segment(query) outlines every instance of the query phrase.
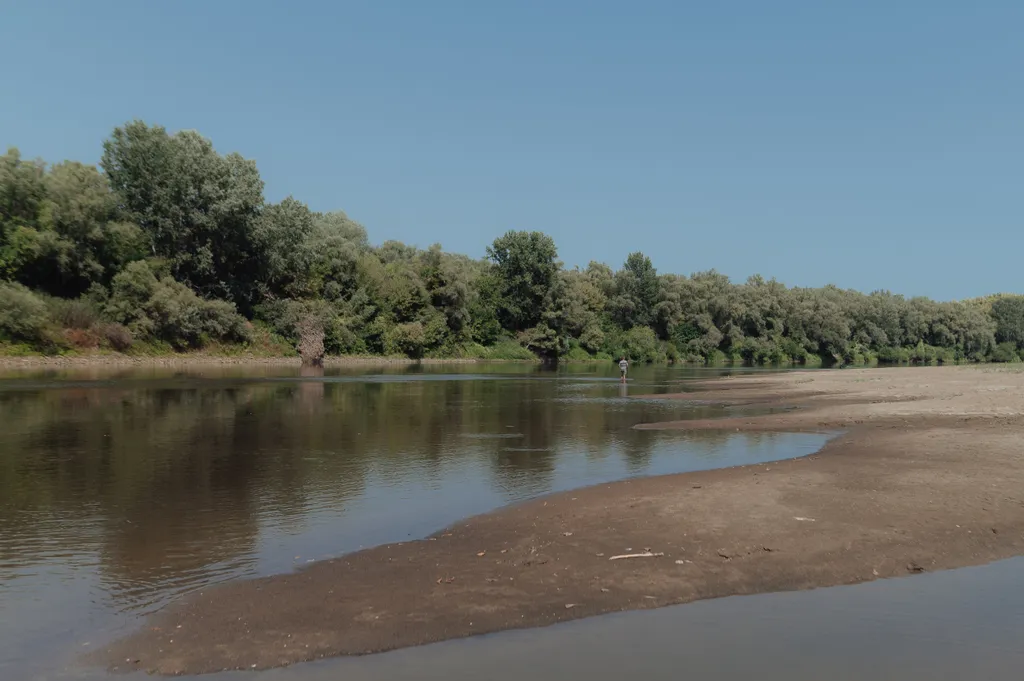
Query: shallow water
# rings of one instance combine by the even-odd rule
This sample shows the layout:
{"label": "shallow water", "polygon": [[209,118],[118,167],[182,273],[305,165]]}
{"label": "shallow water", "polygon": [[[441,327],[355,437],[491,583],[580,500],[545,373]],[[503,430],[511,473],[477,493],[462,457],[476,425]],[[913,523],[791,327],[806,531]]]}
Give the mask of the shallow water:
{"label": "shallow water", "polygon": [[552,371],[529,366],[497,365],[486,367],[390,367],[383,370],[300,371],[277,367],[237,367],[176,370],[44,372],[22,373],[0,380],[0,679],[75,678],[86,672],[73,665],[77,654],[139,624],[140,618],[179,595],[219,581],[287,571],[307,562],[382,543],[424,536],[462,518],[539,495],[622,478],[752,463],[808,454],[824,443],[821,435],[656,432],[631,430],[639,422],[720,416],[736,410],[664,399],[630,399],[631,395],[679,391],[682,379],[718,375],[721,371],[637,368],[626,386],[617,382],[614,366]]}
{"label": "shallow water", "polygon": [[256,674],[230,673],[202,677],[211,681],[323,681],[343,679],[347,681],[468,681],[485,678],[494,681],[585,679],[589,681],[676,681],[680,680],[749,681],[1017,681],[1024,677],[1024,558],[978,567],[820,590],[728,598],[648,611],[610,615],[546,628],[508,632],[359,658],[329,660]]}

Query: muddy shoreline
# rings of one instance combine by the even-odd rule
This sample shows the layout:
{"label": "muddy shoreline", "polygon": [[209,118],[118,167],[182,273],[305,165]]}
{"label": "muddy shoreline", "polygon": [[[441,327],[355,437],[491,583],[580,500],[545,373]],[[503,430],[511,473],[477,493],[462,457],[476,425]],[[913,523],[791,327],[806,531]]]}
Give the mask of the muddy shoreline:
{"label": "muddy shoreline", "polygon": [[732,595],[813,588],[978,564],[1024,554],[1024,458],[1019,439],[1024,429],[1024,373],[968,368],[927,368],[794,373],[693,382],[677,399],[733,404],[774,404],[796,408],[774,415],[640,425],[636,428],[843,432],[812,456],[767,464],[619,482],[549,496],[464,521],[424,540],[382,546],[314,564],[294,573],[224,584],[193,595],[156,614],[145,627],[86,659],[114,670],[179,674],[274,667],[329,656],[363,654],[508,629],[539,626],[611,612],[648,608]]}

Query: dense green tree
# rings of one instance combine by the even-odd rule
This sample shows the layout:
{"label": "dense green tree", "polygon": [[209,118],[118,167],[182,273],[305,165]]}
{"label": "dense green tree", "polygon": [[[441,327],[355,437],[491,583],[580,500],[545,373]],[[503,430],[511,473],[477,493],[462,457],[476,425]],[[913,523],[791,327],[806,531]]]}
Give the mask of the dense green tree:
{"label": "dense green tree", "polygon": [[605,296],[594,279],[578,269],[560,272],[555,282],[551,307],[548,317],[550,325],[560,336],[577,339],[582,347],[591,352],[596,352],[602,347],[604,340],[601,315],[605,306]]}
{"label": "dense green tree", "polygon": [[172,276],[203,296],[225,298],[247,307],[256,302],[255,285],[260,272],[256,235],[257,219],[263,204],[263,183],[254,163],[234,153],[222,157],[215,151],[210,141],[193,131],[184,131],[171,135],[162,127],[134,121],[114,130],[104,145],[101,165],[122,203],[125,218],[137,224],[145,234],[152,254],[169,262]]}
{"label": "dense green tree", "polygon": [[615,297],[609,302],[616,321],[625,328],[650,325],[655,319],[656,308],[661,292],[661,288],[657,273],[649,257],[640,252],[629,254],[622,269],[615,276]]}
{"label": "dense green tree", "polygon": [[0,227],[6,231],[20,226],[35,227],[40,210],[46,195],[45,179],[45,165],[41,160],[24,162],[18,149],[11,146],[4,156],[0,157]]}
{"label": "dense green tree", "polygon": [[183,349],[218,343],[265,343],[277,351],[298,341],[300,328],[322,329],[327,352],[400,354],[412,357],[438,356],[612,358],[624,353],[635,361],[734,361],[746,363],[1016,361],[1024,354],[1024,296],[1000,295],[963,302],[943,302],[876,291],[868,295],[836,287],[790,288],[756,274],[739,285],[713,270],[686,275],[659,274],[644,253],[631,253],[618,271],[593,261],[584,269],[563,270],[552,238],[540,232],[511,231],[495,240],[481,260],[390,240],[373,247],[364,227],[340,211],[317,213],[292,196],[268,205],[255,164],[236,154],[221,155],[197,132],[171,132],[135,120],[115,130],[104,145],[101,169],[71,161],[54,164],[25,160],[14,147],[0,158],[0,344],[25,344],[41,350],[104,347],[123,350],[141,342]]}
{"label": "dense green tree", "polygon": [[75,162],[64,162],[47,169],[42,162],[26,163],[21,161],[17,151],[12,149],[0,162],[0,195],[4,196],[0,210],[0,271],[30,287],[55,295],[79,295],[95,284],[106,284],[125,264],[142,256],[144,247],[141,232],[135,224],[115,220],[117,201],[106,180],[96,168]]}
{"label": "dense green tree", "polygon": [[261,289],[261,298],[301,298],[316,294],[313,279],[313,264],[317,257],[311,243],[315,227],[315,215],[306,205],[289,196],[279,203],[265,206],[254,224],[253,237],[257,250],[262,256],[262,270],[259,285]]}
{"label": "dense green tree", "polygon": [[1014,344],[1018,350],[1024,350],[1024,296],[1006,296],[1000,298],[992,303],[991,313],[996,326],[994,335],[997,342]]}
{"label": "dense green tree", "polygon": [[472,318],[471,311],[477,296],[475,285],[479,274],[479,267],[468,258],[444,253],[440,245],[436,244],[420,255],[420,275],[427,289],[431,305],[443,315],[448,334],[457,342],[467,341],[471,338]]}
{"label": "dense green tree", "polygon": [[503,327],[515,331],[520,331],[535,326],[540,322],[559,268],[555,243],[551,237],[538,231],[510,231],[497,239],[487,249],[487,256],[495,265],[500,290],[498,315]]}

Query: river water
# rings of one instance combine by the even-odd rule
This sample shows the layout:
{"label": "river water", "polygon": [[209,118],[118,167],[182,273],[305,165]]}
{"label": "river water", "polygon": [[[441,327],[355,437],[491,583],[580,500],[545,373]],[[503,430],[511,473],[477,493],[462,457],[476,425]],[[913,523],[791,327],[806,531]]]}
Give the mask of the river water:
{"label": "river water", "polygon": [[[520,365],[308,370],[264,367],[38,373],[0,378],[0,680],[93,679],[107,676],[76,663],[78,655],[140,624],[143,617],[177,596],[219,581],[288,571],[304,563],[369,546],[424,536],[462,518],[547,493],[629,477],[753,463],[809,454],[825,441],[821,435],[632,431],[638,422],[722,416],[739,410],[657,398],[683,388],[685,379],[706,378],[735,371],[639,367],[622,386],[614,366],[549,369]],[[265,679],[520,678],[527,672],[545,678],[619,679],[636,670],[657,678],[676,678],[686,668],[721,679],[746,678],[735,645],[800,669],[799,660],[821,657],[821,637],[853,634],[863,642],[900,624],[899,613],[914,613],[915,597],[933,618],[943,602],[927,589],[944,593],[942,578],[986,586],[1016,577],[1020,568],[990,567],[997,574],[980,580],[942,575],[867,585],[858,597],[840,589],[719,601],[610,617],[530,632],[515,632],[358,659],[336,660],[268,672]],[[947,638],[971,642],[982,628],[958,614]],[[995,650],[1020,667],[1021,639],[1012,644],[1000,638]],[[857,608],[874,598],[885,607],[866,622]],[[1024,597],[1001,607],[1023,626]],[[765,675],[772,664],[748,667]],[[632,665],[614,663],[616,651]],[[805,634],[811,647],[794,646]]]}

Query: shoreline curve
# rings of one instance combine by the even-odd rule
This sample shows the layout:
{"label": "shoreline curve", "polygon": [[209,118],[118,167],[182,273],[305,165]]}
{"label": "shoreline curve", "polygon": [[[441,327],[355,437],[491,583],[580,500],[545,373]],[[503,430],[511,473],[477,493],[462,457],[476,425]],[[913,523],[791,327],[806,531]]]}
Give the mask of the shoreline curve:
{"label": "shoreline curve", "polygon": [[802,432],[845,431],[808,456],[769,463],[628,480],[557,493],[464,520],[426,539],[377,547],[312,564],[296,572],[223,584],[186,597],[154,615],[144,628],[92,654],[86,661],[113,669],[171,675],[275,667],[332,656],[365,654],[516,628],[534,627],[613,612],[657,607],[717,597],[850,584],[925,571],[976,565],[1024,554],[1024,462],[1018,442],[1024,422],[1024,373],[958,367],[793,373],[691,382],[678,399],[709,399],[728,404],[770,403],[798,408],[764,416],[639,424],[634,428]]}

